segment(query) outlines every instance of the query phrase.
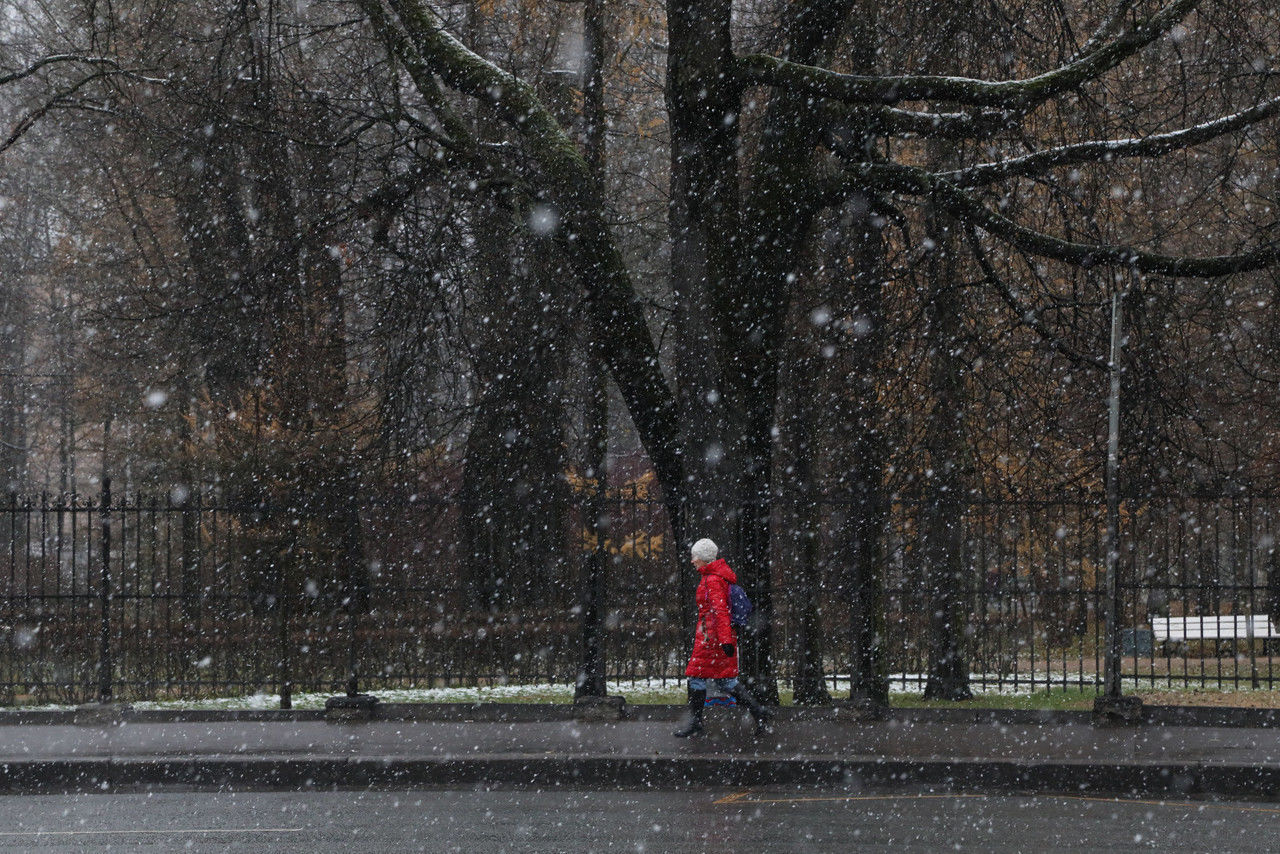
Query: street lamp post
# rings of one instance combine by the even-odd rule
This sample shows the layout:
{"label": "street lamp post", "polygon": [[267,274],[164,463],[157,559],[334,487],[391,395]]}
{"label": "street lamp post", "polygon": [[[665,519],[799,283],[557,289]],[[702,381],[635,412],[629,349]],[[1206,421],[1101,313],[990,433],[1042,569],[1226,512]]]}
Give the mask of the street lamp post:
{"label": "street lamp post", "polygon": [[1105,630],[1104,693],[1095,700],[1094,711],[1095,722],[1108,722],[1116,719],[1129,721],[1141,718],[1142,706],[1140,698],[1123,696],[1121,682],[1122,635],[1120,625],[1122,610],[1122,595],[1119,580],[1120,521],[1119,458],[1120,401],[1123,348],[1122,323],[1122,293],[1118,291],[1112,294],[1111,333],[1108,369],[1110,384],[1108,400],[1108,427],[1106,469],[1106,526],[1104,543],[1106,584],[1104,607]]}
{"label": "street lamp post", "polygon": [[1117,577],[1119,562],[1119,489],[1118,485],[1120,372],[1122,322],[1120,296],[1119,292],[1113,293],[1110,354],[1108,368],[1110,382],[1106,468],[1106,530],[1105,539],[1106,603],[1105,640],[1106,645],[1105,678],[1105,693],[1108,698],[1117,699],[1122,695],[1120,676],[1121,640],[1119,625],[1120,611],[1120,590]]}

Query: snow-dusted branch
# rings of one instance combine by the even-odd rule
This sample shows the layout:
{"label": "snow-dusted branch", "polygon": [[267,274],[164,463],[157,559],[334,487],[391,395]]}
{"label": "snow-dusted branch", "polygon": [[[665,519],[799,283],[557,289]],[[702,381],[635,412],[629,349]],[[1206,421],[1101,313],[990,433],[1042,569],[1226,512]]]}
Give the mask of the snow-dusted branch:
{"label": "snow-dusted branch", "polygon": [[55,108],[66,105],[68,98],[83,87],[96,80],[123,73],[111,70],[96,72],[82,78],[33,109],[22,117],[14,126],[7,137],[0,141],[0,154],[4,153],[14,145],[34,127],[36,123]]}
{"label": "snow-dusted branch", "polygon": [[1125,158],[1153,157],[1197,145],[1221,136],[1246,128],[1280,114],[1280,96],[1237,113],[1185,129],[1138,138],[1092,141],[1058,147],[1011,159],[974,165],[963,169],[939,173],[939,177],[959,187],[973,187],[1010,177],[1040,174],[1049,169],[1068,165]]}
{"label": "snow-dusted branch", "polygon": [[868,133],[892,136],[932,138],[932,140],[985,140],[1005,131],[1018,121],[1020,114],[1005,110],[984,110],[971,113],[930,113],[920,110],[907,110],[890,106],[831,104],[833,110],[827,124],[838,129],[852,110],[858,113],[858,123]]}
{"label": "snow-dusted branch", "polygon": [[463,147],[473,151],[479,146],[467,126],[447,104],[435,80],[433,72],[404,33],[389,20],[380,0],[360,0],[360,4],[374,28],[391,54],[398,58],[448,135],[450,144],[456,147]]}
{"label": "snow-dusted branch", "polygon": [[1155,15],[1123,32],[1075,60],[1053,70],[1025,79],[998,81],[949,76],[924,75],[880,76],[842,74],[823,68],[791,62],[771,56],[756,54],[738,58],[735,63],[738,79],[745,84],[761,84],[803,91],[815,96],[853,103],[895,104],[913,101],[942,101],[981,107],[1028,110],[1062,93],[1076,89],[1119,65],[1170,30],[1195,8],[1200,0],[1175,0]]}
{"label": "snow-dusted branch", "polygon": [[103,65],[119,69],[118,63],[112,58],[76,54],[59,54],[42,57],[25,68],[5,74],[0,74],[0,86],[12,83],[35,74],[47,66],[65,63],[70,63],[92,65]]}
{"label": "snow-dusted branch", "polygon": [[120,77],[150,84],[168,85],[169,79],[149,77],[135,70],[124,68],[114,58],[70,53],[48,55],[19,70],[0,74],[0,86],[14,83],[34,75],[43,69],[52,66],[66,64],[89,66],[91,70],[58,93],[32,109],[17,121],[7,136],[0,141],[0,155],[12,147],[34,127],[37,122],[55,108],[68,105],[68,97],[90,83],[109,77]]}
{"label": "snow-dusted branch", "polygon": [[1059,238],[1025,227],[990,209],[978,199],[947,181],[922,169],[894,164],[863,164],[849,169],[851,182],[891,192],[930,197],[934,202],[968,225],[976,227],[1028,253],[1083,267],[1105,265],[1126,267],[1145,273],[1183,277],[1214,278],[1268,267],[1280,261],[1280,244],[1268,244],[1246,252],[1228,255],[1201,257],[1163,255],[1129,246],[1080,243]]}

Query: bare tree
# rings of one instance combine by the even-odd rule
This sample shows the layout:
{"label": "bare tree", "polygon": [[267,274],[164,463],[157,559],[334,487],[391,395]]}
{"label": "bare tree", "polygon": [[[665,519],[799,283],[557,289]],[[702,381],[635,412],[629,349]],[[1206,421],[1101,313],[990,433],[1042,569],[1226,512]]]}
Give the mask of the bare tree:
{"label": "bare tree", "polygon": [[[1009,78],[920,74],[843,73],[839,70],[857,4],[790,4],[778,20],[778,54],[736,53],[729,3],[669,3],[667,88],[673,158],[672,223],[678,279],[673,285],[678,311],[688,313],[679,340],[701,359],[670,382],[662,372],[633,285],[606,226],[600,188],[571,139],[530,85],[462,46],[435,11],[417,0],[361,3],[374,27],[411,73],[421,97],[447,122],[437,82],[488,104],[521,135],[547,197],[560,208],[574,273],[592,299],[590,322],[654,463],[676,517],[688,498],[734,505],[726,519],[742,534],[744,575],[763,613],[773,609],[767,555],[771,460],[782,321],[811,221],[821,209],[853,194],[930,205],[984,242],[1071,265],[1113,265],[1147,274],[1216,278],[1268,266],[1278,257],[1270,220],[1245,229],[1223,220],[1212,241],[1238,247],[1223,254],[1207,243],[1171,252],[1150,235],[1093,241],[1057,236],[1050,218],[1013,219],[1004,198],[1018,198],[1022,185],[1072,169],[1105,168],[1120,159],[1167,157],[1273,118],[1280,102],[1266,87],[1232,87],[1240,101],[1219,117],[1186,127],[1159,127],[1177,118],[1149,115],[1149,132],[1112,138],[1105,120],[1079,128],[1080,141],[1046,145],[1038,140],[1044,114],[1108,89],[1140,54],[1157,70],[1166,45],[1223,12],[1211,4],[1194,20],[1195,0],[1162,4],[1120,2],[1095,19],[1092,37],[1075,45],[1062,17],[1041,20],[1059,51],[1026,60],[1023,74]],[[975,139],[988,159],[941,171],[919,163],[915,139]],[[753,673],[768,694],[772,674],[767,632]],[[853,150],[839,141],[864,128],[883,143]],[[1177,85],[1204,88],[1218,82],[1203,73]],[[752,157],[744,156],[743,133],[751,133]],[[465,151],[466,139],[450,138],[449,144]]]}

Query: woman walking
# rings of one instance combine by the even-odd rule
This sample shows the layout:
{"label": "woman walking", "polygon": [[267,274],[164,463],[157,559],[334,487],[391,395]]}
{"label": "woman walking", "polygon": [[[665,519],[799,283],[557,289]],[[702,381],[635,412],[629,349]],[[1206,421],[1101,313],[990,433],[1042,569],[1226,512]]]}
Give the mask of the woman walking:
{"label": "woman walking", "polygon": [[703,712],[707,694],[707,679],[714,680],[720,688],[749,709],[755,721],[757,736],[768,732],[769,714],[738,681],[737,641],[730,618],[729,587],[737,581],[736,575],[725,560],[718,558],[718,547],[712,540],[704,538],[693,544],[691,551],[691,561],[701,575],[696,594],[698,613],[693,650],[686,671],[688,678],[688,700],[690,716],[688,724],[673,735],[683,738],[703,733]]}

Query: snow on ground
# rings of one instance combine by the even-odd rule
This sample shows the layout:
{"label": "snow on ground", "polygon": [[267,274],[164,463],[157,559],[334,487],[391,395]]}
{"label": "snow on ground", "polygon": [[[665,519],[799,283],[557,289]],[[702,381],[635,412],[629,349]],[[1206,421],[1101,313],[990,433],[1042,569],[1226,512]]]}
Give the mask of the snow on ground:
{"label": "snow on ground", "polygon": [[[542,683],[369,690],[383,703],[571,703],[573,698],[573,685],[565,683]],[[1280,691],[1254,690],[1225,681],[1221,685],[1162,691],[1126,678],[1124,692],[1142,696],[1147,703],[1185,705],[1220,705],[1280,707]],[[131,702],[136,710],[278,710],[280,700],[278,694],[257,693],[249,695],[215,698]],[[609,682],[607,688],[609,694],[622,695],[632,704],[685,702],[684,679],[668,678]],[[997,687],[995,676],[972,673],[974,696],[1024,696],[1032,693],[1032,675],[1020,674],[1018,686],[1007,683]],[[924,674],[898,673],[890,677],[891,695],[921,695],[925,679]],[[291,705],[296,709],[323,709],[327,699],[342,692],[294,693]],[[1035,673],[1033,690],[1063,690],[1060,674]],[[850,685],[848,679],[827,679],[827,685],[833,696],[847,695]],[[24,706],[23,710],[65,710],[75,707],[67,705]],[[785,696],[789,691],[789,686],[780,680],[779,689]],[[1068,690],[1088,690],[1091,686],[1078,686],[1066,685]]]}
{"label": "snow on ground", "polygon": [[[566,703],[572,702],[574,686],[566,683],[539,683],[484,686],[388,689],[367,691],[384,703],[480,703],[503,702]],[[133,702],[131,707],[141,710],[273,710],[279,708],[279,695],[259,693],[236,697]],[[630,703],[679,703],[684,701],[684,679],[669,678],[608,682],[607,693],[624,695]],[[901,673],[890,677],[891,694],[919,694],[923,689],[925,675]],[[984,675],[974,673],[975,693],[1013,695],[1029,694],[1032,690],[1028,678],[1022,675],[1018,686],[981,687]],[[326,700],[340,692],[294,693],[292,700],[294,709],[323,709]],[[851,685],[847,679],[827,679],[827,686],[834,695],[847,694]],[[1048,674],[1035,674],[1037,689],[1044,689]],[[51,710],[71,707],[63,706],[44,706],[35,708]],[[786,692],[790,687],[780,680],[779,691]],[[988,681],[995,682],[995,677],[985,677]]]}

